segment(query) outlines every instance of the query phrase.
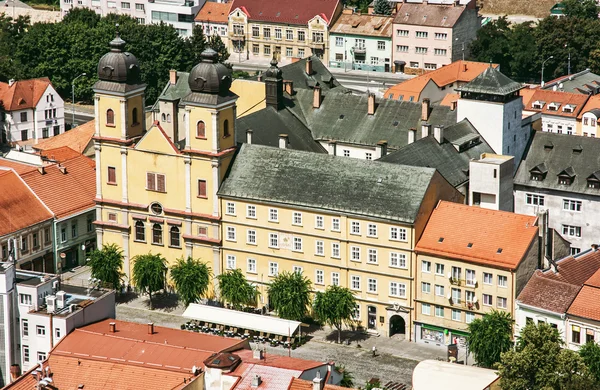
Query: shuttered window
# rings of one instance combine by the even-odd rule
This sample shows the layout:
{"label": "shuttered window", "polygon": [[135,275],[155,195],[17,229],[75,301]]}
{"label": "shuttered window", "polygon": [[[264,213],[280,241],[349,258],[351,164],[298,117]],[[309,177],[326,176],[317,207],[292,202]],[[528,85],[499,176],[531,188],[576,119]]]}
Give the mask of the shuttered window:
{"label": "shuttered window", "polygon": [[116,168],[114,167],[108,167],[108,183],[112,184],[116,184]]}
{"label": "shuttered window", "polygon": [[162,174],[147,172],[147,180],[146,189],[148,190],[160,192],[166,192],[166,178],[164,174]]}
{"label": "shuttered window", "polygon": [[207,197],[206,180],[203,180],[199,179],[198,182],[198,197],[203,197],[203,198]]}

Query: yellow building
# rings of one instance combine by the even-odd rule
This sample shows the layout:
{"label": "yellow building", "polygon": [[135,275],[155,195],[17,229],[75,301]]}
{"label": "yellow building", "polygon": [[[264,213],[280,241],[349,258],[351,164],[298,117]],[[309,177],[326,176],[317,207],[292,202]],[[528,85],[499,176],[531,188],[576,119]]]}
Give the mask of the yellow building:
{"label": "yellow building", "polygon": [[492,210],[446,202],[440,202],[433,212],[416,247],[416,267],[415,282],[416,286],[414,330],[415,341],[441,345],[456,343],[464,347],[464,340],[469,323],[494,309],[508,312],[514,317],[514,301],[537,267],[543,264],[539,253],[537,217]]}
{"label": "yellow building", "polygon": [[328,285],[341,285],[353,290],[358,301],[355,318],[366,328],[384,335],[409,332],[414,315],[413,311],[415,258],[413,250],[438,199],[462,201],[462,196],[435,169],[397,165],[259,145],[244,144],[237,155],[230,172],[218,193],[221,203],[223,246],[223,269],[241,269],[248,279],[256,283],[261,293],[261,304],[268,304],[267,286],[276,275],[284,271],[302,272],[311,280],[316,291],[324,291]]}
{"label": "yellow building", "polygon": [[181,139],[171,139],[157,123],[146,131],[143,119],[145,85],[140,82],[138,61],[132,54],[123,52],[125,42],[118,37],[111,42],[111,51],[101,59],[98,68],[99,81],[94,85],[96,118],[95,142],[96,162],[97,209],[96,224],[99,244],[114,243],[122,247],[125,259],[124,270],[129,282],[133,257],[150,252],[160,253],[171,263],[184,255],[209,261],[216,275],[220,270],[220,226],[219,203],[216,193],[235,151],[234,134],[237,96],[229,91],[231,83],[230,71],[223,65],[216,63],[216,53],[211,50],[204,51],[202,61],[191,70],[189,81],[190,93],[179,102],[180,128]]}

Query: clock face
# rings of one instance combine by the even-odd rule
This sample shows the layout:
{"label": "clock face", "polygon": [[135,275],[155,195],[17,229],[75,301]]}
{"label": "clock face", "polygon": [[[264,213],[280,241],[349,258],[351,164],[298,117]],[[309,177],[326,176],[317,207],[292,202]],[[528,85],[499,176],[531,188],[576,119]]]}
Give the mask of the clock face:
{"label": "clock face", "polygon": [[196,77],[194,81],[195,81],[197,87],[201,90],[204,88],[205,82],[206,81],[205,79],[201,77]]}
{"label": "clock face", "polygon": [[113,71],[113,68],[109,66],[105,66],[103,69],[103,72],[106,77],[112,76],[111,75]]}

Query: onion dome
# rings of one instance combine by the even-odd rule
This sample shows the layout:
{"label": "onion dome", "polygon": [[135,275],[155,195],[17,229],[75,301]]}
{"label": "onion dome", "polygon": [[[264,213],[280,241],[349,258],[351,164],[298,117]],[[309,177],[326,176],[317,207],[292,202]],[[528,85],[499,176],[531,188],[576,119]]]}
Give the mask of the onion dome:
{"label": "onion dome", "polygon": [[270,78],[282,79],[283,78],[281,68],[280,70],[277,66],[278,62],[275,58],[273,58],[270,63],[271,66],[265,72],[265,77]]}
{"label": "onion dome", "polygon": [[99,80],[135,85],[136,84],[141,84],[140,70],[137,58],[131,53],[124,51],[126,42],[120,36],[117,23],[117,28],[116,37],[110,43],[111,50],[102,57],[98,64],[98,76]]}
{"label": "onion dome", "polygon": [[213,49],[209,48],[201,53],[202,61],[192,68],[188,80],[191,91],[201,93],[226,95],[229,91],[232,81],[230,69],[224,65],[217,62],[218,54]]}

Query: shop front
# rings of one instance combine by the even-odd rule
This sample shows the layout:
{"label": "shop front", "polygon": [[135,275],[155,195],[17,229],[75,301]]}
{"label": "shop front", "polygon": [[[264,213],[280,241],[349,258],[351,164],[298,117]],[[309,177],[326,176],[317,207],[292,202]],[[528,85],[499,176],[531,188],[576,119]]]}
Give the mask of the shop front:
{"label": "shop front", "polygon": [[466,341],[468,333],[464,331],[451,329],[422,323],[415,322],[415,341],[437,346],[444,347],[451,344],[456,344],[459,349],[466,349]]}

